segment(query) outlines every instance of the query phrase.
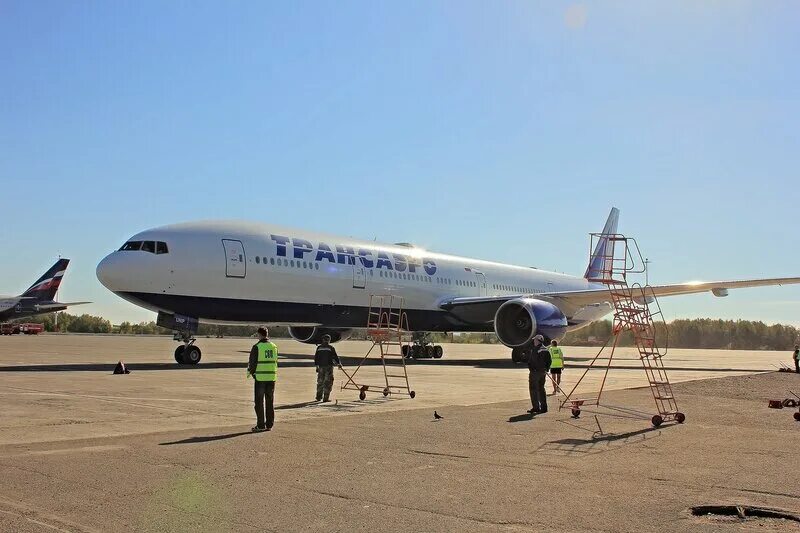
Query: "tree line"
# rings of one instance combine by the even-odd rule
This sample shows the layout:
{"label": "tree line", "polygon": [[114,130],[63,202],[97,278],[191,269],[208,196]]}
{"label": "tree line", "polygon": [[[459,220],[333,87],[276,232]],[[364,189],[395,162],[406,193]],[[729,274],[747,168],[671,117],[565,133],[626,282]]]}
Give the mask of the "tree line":
{"label": "tree line", "polygon": [[[770,350],[788,350],[800,341],[800,330],[794,326],[779,324],[768,325],[760,321],[704,319],[676,319],[666,326],[656,323],[656,335],[658,344],[663,346],[666,340],[671,348],[686,348]],[[173,331],[158,327],[154,321],[137,323],[125,322],[113,326],[110,321],[101,317],[87,314],[75,315],[63,312],[48,314],[15,321],[43,323],[46,332],[163,335],[172,335]],[[568,346],[601,346],[611,337],[612,321],[597,321],[579,330],[568,333],[561,343]],[[433,342],[443,342],[493,344],[499,343],[496,336],[490,333],[460,333],[453,334],[433,333],[427,338]],[[197,335],[207,337],[254,336],[256,326],[243,326],[200,324]],[[271,337],[281,338],[289,336],[287,326],[270,326]],[[629,331],[620,336],[618,346],[633,346],[633,338]],[[364,339],[366,331],[355,330],[351,339]]]}
{"label": "tree line", "polygon": [[[75,333],[96,333],[138,335],[172,335],[174,331],[158,326],[154,321],[134,323],[126,321],[114,326],[110,321],[101,317],[87,314],[75,315],[64,312],[58,312],[30,317],[12,321],[19,323],[42,323],[46,332]],[[255,334],[256,326],[248,326],[200,324],[197,335],[210,337],[241,336],[247,337]],[[288,328],[279,326],[269,327],[271,336],[280,337],[288,337]]]}
{"label": "tree line", "polygon": [[[691,348],[747,350],[789,350],[800,341],[800,330],[794,326],[779,324],[768,325],[760,321],[739,320],[703,319],[676,319],[666,326],[662,323],[656,323],[656,337],[658,345],[676,348]],[[612,321],[606,320],[593,323],[576,331],[571,332],[562,340],[562,344],[572,346],[602,346],[609,338],[612,332]],[[633,346],[633,338],[630,332],[626,332],[619,337],[618,346]]]}

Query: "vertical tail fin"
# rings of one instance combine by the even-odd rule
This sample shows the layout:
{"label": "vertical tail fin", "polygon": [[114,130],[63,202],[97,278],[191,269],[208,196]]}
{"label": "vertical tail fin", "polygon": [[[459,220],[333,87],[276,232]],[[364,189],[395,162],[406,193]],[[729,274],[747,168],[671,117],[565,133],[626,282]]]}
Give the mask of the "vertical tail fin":
{"label": "vertical tail fin", "polygon": [[611,241],[605,236],[617,234],[617,230],[620,210],[613,206],[602,231],[602,235],[598,240],[593,251],[590,259],[590,263],[584,275],[585,279],[593,279],[604,278],[603,274],[612,271],[611,259],[613,256],[613,249],[607,248],[614,245],[614,241]]}
{"label": "vertical tail fin", "polygon": [[29,298],[34,298],[41,301],[52,301],[60,285],[61,281],[69,263],[69,259],[59,259],[55,264],[32,285],[22,296]]}

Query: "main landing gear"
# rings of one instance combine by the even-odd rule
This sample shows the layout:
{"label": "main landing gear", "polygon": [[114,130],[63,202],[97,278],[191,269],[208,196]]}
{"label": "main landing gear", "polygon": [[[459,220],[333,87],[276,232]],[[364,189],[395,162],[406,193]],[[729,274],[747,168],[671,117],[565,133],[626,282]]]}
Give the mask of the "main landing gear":
{"label": "main landing gear", "polygon": [[405,357],[408,358],[418,359],[425,358],[433,358],[438,359],[443,356],[443,348],[438,345],[426,344],[428,345],[415,344],[410,345],[404,345],[402,350]]}
{"label": "main landing gear", "polygon": [[412,345],[403,345],[402,349],[403,357],[408,358],[418,359],[425,358],[432,358],[439,359],[443,357],[443,350],[442,346],[434,344],[431,339],[429,333],[425,332],[414,332],[412,335]]}
{"label": "main landing gear", "polygon": [[183,345],[177,347],[174,353],[175,361],[179,364],[195,365],[200,362],[202,354],[200,348],[194,345],[196,339],[191,333],[183,332],[175,332],[173,339],[183,342]]}
{"label": "main landing gear", "polygon": [[440,346],[431,340],[431,334],[426,331],[416,331],[410,335],[412,344],[403,344],[403,356],[407,359],[441,359],[444,354],[444,349]]}

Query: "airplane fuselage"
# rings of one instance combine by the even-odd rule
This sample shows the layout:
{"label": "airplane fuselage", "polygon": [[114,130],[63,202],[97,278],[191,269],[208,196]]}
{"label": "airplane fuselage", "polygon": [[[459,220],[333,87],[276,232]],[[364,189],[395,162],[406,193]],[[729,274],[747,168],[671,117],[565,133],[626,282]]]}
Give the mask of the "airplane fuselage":
{"label": "airplane fuselage", "polygon": [[[409,245],[391,245],[256,223],[214,221],[173,225],[145,231],[130,238],[127,245],[106,257],[97,268],[98,277],[105,286],[125,299],[150,310],[183,315],[214,323],[263,323],[351,328],[365,327],[370,294],[392,294],[402,296],[412,330],[433,331],[493,331],[492,322],[470,323],[442,309],[439,305],[447,298],[475,296],[535,295],[557,291],[585,290],[597,287],[585,279],[541,270],[431,252]],[[573,329],[602,317],[612,309],[602,301],[591,305],[563,310]]]}

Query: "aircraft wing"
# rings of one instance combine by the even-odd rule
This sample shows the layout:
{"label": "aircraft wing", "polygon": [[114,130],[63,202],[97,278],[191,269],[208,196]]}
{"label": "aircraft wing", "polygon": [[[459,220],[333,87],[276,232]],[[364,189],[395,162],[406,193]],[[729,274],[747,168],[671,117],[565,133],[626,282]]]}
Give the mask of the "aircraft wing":
{"label": "aircraft wing", "polygon": [[[609,300],[608,289],[604,288],[583,290],[541,293],[543,294],[522,294],[485,297],[458,297],[444,300],[440,304],[440,308],[451,312],[463,320],[476,323],[490,322],[500,305],[509,300],[524,297],[540,299],[552,302],[566,311],[580,308],[588,305],[599,304]],[[671,285],[658,285],[650,287],[647,291],[646,296],[653,294],[657,297],[711,292],[716,296],[726,296],[729,289],[796,284],[800,284],[800,277],[702,282],[698,281]]]}
{"label": "aircraft wing", "polygon": [[66,303],[56,302],[52,302],[50,303],[40,304],[36,304],[35,307],[38,311],[45,311],[51,309],[58,309],[65,308],[71,306],[88,304],[93,302],[70,302]]}

